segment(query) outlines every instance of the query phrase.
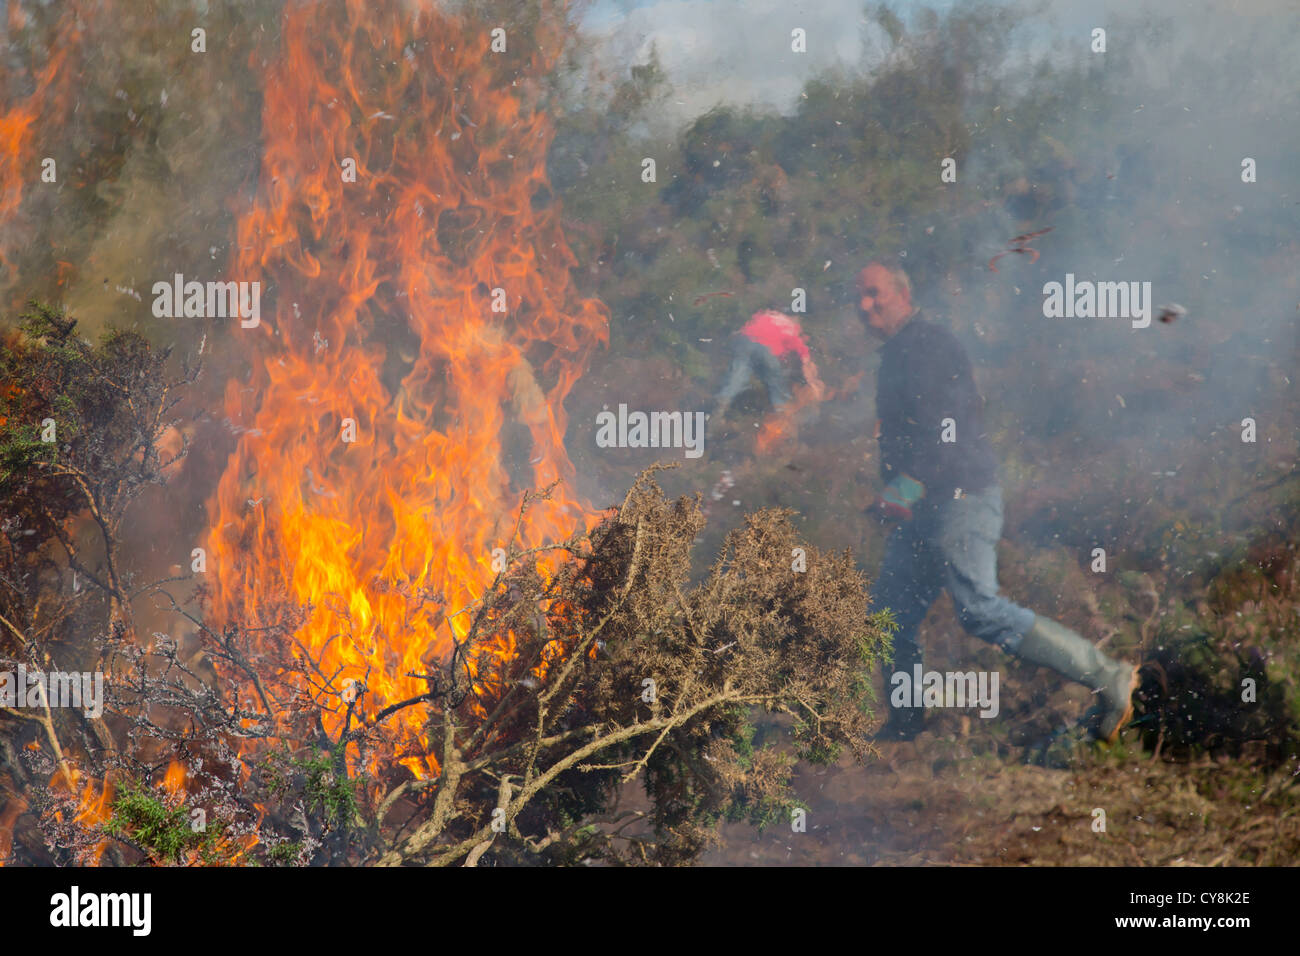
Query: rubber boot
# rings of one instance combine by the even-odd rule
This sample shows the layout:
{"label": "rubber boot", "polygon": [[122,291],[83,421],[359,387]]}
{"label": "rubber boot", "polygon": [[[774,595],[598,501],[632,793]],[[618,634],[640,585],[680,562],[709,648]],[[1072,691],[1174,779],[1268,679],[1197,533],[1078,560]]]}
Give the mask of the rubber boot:
{"label": "rubber boot", "polygon": [[1117,739],[1121,728],[1131,719],[1133,712],[1132,696],[1138,686],[1138,670],[1134,665],[1108,657],[1089,641],[1060,623],[1041,615],[1037,615],[1033,627],[1024,636],[1015,656],[1049,668],[1088,687],[1101,696],[1102,718],[1093,736],[1112,745]]}

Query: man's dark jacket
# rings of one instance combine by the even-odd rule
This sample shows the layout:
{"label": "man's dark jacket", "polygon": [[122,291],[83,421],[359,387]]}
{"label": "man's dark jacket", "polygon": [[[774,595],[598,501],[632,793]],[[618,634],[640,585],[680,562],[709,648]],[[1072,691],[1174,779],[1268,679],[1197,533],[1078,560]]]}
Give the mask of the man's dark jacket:
{"label": "man's dark jacket", "polygon": [[[982,402],[975,387],[970,362],[961,344],[949,330],[917,314],[881,347],[876,404],[880,427],[882,475],[887,483],[903,473],[925,484],[925,499],[932,503],[952,497],[958,487],[965,493],[981,491],[998,483],[997,461],[984,433]],[[942,443],[943,419],[954,419],[956,442]]]}

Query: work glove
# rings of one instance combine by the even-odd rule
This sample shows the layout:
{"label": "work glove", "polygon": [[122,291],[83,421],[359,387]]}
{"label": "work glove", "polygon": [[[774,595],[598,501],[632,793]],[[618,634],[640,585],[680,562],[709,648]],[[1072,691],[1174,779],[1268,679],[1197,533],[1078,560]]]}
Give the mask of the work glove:
{"label": "work glove", "polygon": [[878,502],[879,509],[891,517],[906,520],[912,518],[912,507],[925,495],[925,487],[921,482],[903,473],[891,481],[886,487]]}

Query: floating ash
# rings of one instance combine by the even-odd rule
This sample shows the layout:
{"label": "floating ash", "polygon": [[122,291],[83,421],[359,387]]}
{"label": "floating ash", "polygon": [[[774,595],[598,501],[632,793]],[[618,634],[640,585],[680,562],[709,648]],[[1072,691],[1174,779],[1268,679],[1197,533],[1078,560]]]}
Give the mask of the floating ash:
{"label": "floating ash", "polygon": [[1163,323],[1168,324],[1185,315],[1187,311],[1184,307],[1176,303],[1158,306],[1158,319]]}

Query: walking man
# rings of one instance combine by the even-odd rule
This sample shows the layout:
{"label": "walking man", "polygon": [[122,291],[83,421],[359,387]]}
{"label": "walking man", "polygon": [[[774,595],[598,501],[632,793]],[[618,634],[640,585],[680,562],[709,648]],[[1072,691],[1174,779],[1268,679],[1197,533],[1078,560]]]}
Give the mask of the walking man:
{"label": "walking man", "polygon": [[[1113,743],[1133,712],[1131,699],[1139,678],[1135,666],[1111,659],[1073,630],[997,595],[996,548],[1002,528],[1002,499],[995,456],[984,434],[981,406],[966,353],[952,332],[926,319],[912,303],[910,280],[900,267],[873,262],[860,272],[857,281],[859,316],[870,332],[884,339],[877,391],[878,432],[885,489],[876,506],[887,516],[902,521],[890,534],[881,571],[873,589],[873,606],[891,609],[898,625],[892,673],[904,672],[910,680],[923,659],[916,632],[941,589],[948,589],[964,631],[1022,659],[1047,667],[1092,689],[1099,697],[1100,718],[1091,729],[1095,737]],[[877,739],[906,740],[921,732],[924,710],[891,702],[890,717]]]}

